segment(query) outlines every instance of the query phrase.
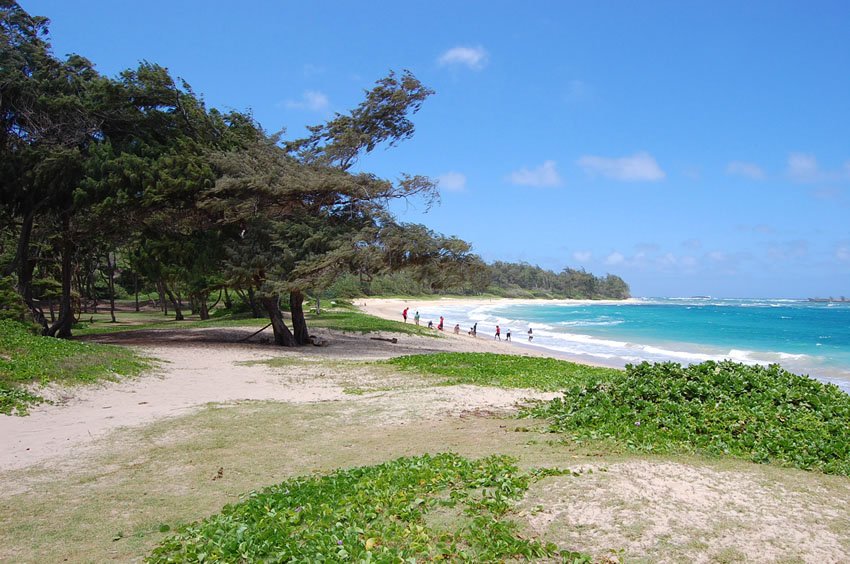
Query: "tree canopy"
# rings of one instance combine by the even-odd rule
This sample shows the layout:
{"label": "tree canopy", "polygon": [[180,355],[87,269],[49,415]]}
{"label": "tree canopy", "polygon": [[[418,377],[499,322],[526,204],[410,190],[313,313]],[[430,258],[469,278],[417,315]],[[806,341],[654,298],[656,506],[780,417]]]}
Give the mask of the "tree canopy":
{"label": "tree canopy", "polygon": [[[308,137],[290,140],[267,134],[249,113],[209,108],[184,80],[175,80],[163,66],[146,61],[113,77],[102,76],[91,62],[78,55],[56,58],[47,39],[48,19],[29,15],[16,1],[0,0],[0,261],[6,297],[14,285],[16,306],[0,310],[29,312],[45,335],[69,337],[76,317],[106,292],[114,303],[116,284],[153,287],[166,314],[170,306],[178,320],[187,306],[208,317],[210,296],[217,291],[231,304],[231,292],[270,319],[278,345],[306,344],[310,338],[303,312],[305,295],[329,289],[342,276],[353,274],[368,281],[402,272],[430,292],[456,288],[482,292],[489,284],[556,287],[559,292],[593,297],[629,293],[620,279],[599,280],[574,271],[568,276],[484,264],[465,241],[433,232],[425,226],[399,223],[388,210],[389,201],[416,197],[430,205],[438,201],[437,185],[425,176],[403,173],[394,181],[351,169],[362,157],[380,146],[393,146],[414,136],[413,116],[433,92],[408,71],[380,77],[355,109],[308,128]],[[284,321],[280,303],[288,298],[292,329]]]}

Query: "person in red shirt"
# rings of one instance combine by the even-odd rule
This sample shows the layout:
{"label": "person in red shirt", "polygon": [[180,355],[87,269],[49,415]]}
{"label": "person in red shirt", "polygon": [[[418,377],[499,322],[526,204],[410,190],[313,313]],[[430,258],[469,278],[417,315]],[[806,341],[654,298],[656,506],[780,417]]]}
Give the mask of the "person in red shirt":
{"label": "person in red shirt", "polygon": [[499,325],[496,325],[496,329],[494,339],[497,339],[501,341],[501,331]]}
{"label": "person in red shirt", "polygon": [[409,308],[406,307],[403,311],[402,314],[404,321],[405,324],[407,322],[408,312]]}
{"label": "person in red shirt", "polygon": [[442,331],[444,326],[444,320],[443,316],[440,316],[440,318],[438,326],[438,330]]}

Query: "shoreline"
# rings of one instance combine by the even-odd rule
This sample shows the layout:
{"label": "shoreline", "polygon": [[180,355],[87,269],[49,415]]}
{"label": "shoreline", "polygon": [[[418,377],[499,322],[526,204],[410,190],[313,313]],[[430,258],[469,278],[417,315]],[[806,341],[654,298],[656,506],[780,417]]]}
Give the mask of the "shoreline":
{"label": "shoreline", "polygon": [[[403,321],[401,313],[405,307],[410,307],[407,323],[414,323],[412,319],[418,303],[432,310],[435,304],[443,303],[447,306],[460,307],[473,307],[487,305],[524,305],[544,302],[555,304],[579,304],[616,302],[612,300],[595,301],[591,300],[577,300],[559,299],[555,300],[500,298],[468,298],[444,297],[436,299],[423,300],[396,298],[365,298],[354,300],[354,304],[361,312],[392,321]],[[461,348],[471,347],[478,352],[487,352],[501,354],[526,354],[563,360],[589,366],[622,369],[622,365],[614,362],[606,363],[598,359],[551,349],[542,345],[528,343],[525,332],[515,333],[518,338],[507,341],[503,337],[501,341],[494,338],[494,334],[489,331],[485,332],[479,330],[476,337],[471,337],[468,333],[468,328],[461,327],[461,333],[455,336],[452,323],[446,320],[442,336],[460,340],[465,343]],[[506,345],[513,346],[515,350],[504,350]],[[427,327],[427,319],[422,319],[421,325]],[[622,303],[629,300],[624,300],[617,303]]]}
{"label": "shoreline", "polygon": [[[610,344],[606,339],[614,339],[621,350],[601,350],[599,355],[574,351],[564,351],[549,341],[545,332],[541,333],[541,344],[528,344],[525,331],[519,331],[510,342],[534,354],[592,366],[622,369],[628,364],[636,364],[642,362],[675,362],[685,366],[711,360],[715,361],[730,360],[747,364],[778,364],[790,372],[835,385],[850,394],[850,370],[843,367],[820,366],[813,364],[811,355],[798,356],[780,351],[742,349],[733,345],[729,348],[718,345],[703,345],[693,342],[676,342],[650,339],[637,341],[619,339],[615,337],[600,338],[602,348]],[[442,306],[448,311],[466,310],[471,311],[478,307],[498,308],[502,306],[551,305],[569,305],[576,306],[644,303],[642,298],[630,298],[626,300],[593,300],[441,297],[436,299],[398,298],[369,298],[356,300],[355,305],[363,312],[389,320],[401,321],[401,311],[410,306],[409,323],[417,307],[432,314]],[[590,343],[599,338],[579,333],[562,333],[572,341],[581,344]],[[479,337],[493,337],[494,324],[489,324],[486,333],[479,330]],[[446,319],[446,335],[450,334],[456,320]],[[463,327],[461,337],[467,338],[467,328]],[[501,350],[505,354],[519,354],[516,352]],[[462,323],[470,323],[469,318],[464,316]],[[427,318],[423,318],[422,324],[427,326]]]}

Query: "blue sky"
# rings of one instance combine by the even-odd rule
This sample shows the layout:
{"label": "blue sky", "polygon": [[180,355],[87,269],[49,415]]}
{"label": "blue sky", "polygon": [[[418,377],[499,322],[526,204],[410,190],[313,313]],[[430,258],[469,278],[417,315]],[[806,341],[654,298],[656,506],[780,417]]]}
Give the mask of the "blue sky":
{"label": "blue sky", "polygon": [[373,82],[391,70],[409,69],[436,93],[415,117],[416,136],[402,145],[370,154],[358,166],[390,179],[406,172],[441,179],[442,204],[428,213],[416,201],[393,207],[399,217],[468,240],[485,260],[525,261],[556,270],[567,266],[623,276],[637,296],[805,297],[850,294],[850,5],[847,1],[541,2],[333,2],[150,0],[142,3],[107,0],[21,0],[28,12],[49,17],[55,54],[76,52],[93,60],[103,74],[113,75],[144,60],[159,63],[189,82],[214,107],[247,110],[270,132],[285,128],[290,138],[302,135],[305,127],[354,107]]}

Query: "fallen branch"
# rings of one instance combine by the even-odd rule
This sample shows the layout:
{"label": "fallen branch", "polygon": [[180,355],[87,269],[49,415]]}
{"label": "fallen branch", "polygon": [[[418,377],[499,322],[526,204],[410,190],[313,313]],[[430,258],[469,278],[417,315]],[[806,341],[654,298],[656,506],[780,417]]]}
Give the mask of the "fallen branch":
{"label": "fallen branch", "polygon": [[238,341],[236,342],[244,342],[263,331],[272,325],[272,323],[269,323],[264,327],[245,338]]}
{"label": "fallen branch", "polygon": [[394,337],[392,338],[373,337],[369,338],[372,340],[383,341],[389,342],[395,344],[398,342],[398,339]]}

